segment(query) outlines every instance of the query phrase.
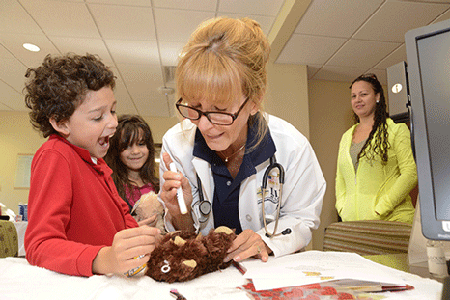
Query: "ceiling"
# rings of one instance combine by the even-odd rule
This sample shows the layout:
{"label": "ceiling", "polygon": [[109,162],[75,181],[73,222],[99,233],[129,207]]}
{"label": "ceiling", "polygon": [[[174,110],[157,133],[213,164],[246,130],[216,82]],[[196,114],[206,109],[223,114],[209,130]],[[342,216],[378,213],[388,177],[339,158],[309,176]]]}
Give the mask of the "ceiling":
{"label": "ceiling", "polygon": [[[135,0],[0,0],[0,111],[26,111],[22,92],[24,85],[26,68],[39,66],[46,54],[60,54],[69,52],[98,54],[105,64],[111,67],[117,77],[116,97],[118,101],[118,114],[129,113],[152,117],[169,117],[173,115],[174,95],[167,95],[159,90],[163,87],[175,87],[170,74],[175,65],[181,48],[199,23],[206,19],[217,16],[243,17],[247,16],[258,21],[272,43],[271,59],[276,63],[308,65],[309,80],[350,81],[364,72],[374,72],[386,85],[386,68],[407,59],[403,36],[409,30],[450,18],[450,1],[434,0],[411,1],[391,0]],[[26,42],[36,44],[41,48],[41,52],[30,52],[21,46]]]}

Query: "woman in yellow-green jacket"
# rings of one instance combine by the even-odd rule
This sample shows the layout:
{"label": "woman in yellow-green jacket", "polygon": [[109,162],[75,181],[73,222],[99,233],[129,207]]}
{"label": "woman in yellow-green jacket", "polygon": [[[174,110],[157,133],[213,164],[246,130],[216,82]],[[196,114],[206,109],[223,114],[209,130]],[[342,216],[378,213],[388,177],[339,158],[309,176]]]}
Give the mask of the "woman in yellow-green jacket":
{"label": "woman in yellow-green jacket", "polygon": [[352,83],[351,89],[352,107],[357,123],[350,128],[342,137],[339,149],[336,179],[336,208],[342,221],[367,220],[385,220],[412,223],[414,210],[409,193],[417,184],[417,173],[410,142],[410,133],[406,124],[397,124],[387,117],[385,100],[382,87],[376,76],[372,74],[366,74],[358,77]]}

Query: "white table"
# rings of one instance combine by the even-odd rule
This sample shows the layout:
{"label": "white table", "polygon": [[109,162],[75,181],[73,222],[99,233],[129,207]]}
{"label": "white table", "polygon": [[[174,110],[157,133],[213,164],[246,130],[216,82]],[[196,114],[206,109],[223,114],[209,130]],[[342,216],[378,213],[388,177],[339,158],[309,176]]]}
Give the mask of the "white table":
{"label": "white table", "polygon": [[[239,300],[243,299],[248,300],[247,296],[235,287],[243,285],[246,281],[236,268],[232,266],[224,270],[208,274],[188,282],[171,284],[159,283],[148,277],[134,278],[128,278],[101,276],[93,276],[88,278],[64,275],[31,265],[23,258],[6,258],[0,260],[0,299],[24,299],[43,300],[64,298],[69,300],[88,299],[94,300],[101,299],[123,299],[134,300],[163,299],[171,300],[175,299],[170,295],[171,288],[176,288],[189,300],[203,299],[214,300],[223,300],[228,299]],[[379,268],[384,268],[392,275],[403,279],[406,283],[415,287],[413,290],[391,293],[383,293],[384,300],[440,300],[442,289],[442,284],[436,281],[377,264]]]}
{"label": "white table", "polygon": [[23,221],[19,221],[21,222],[13,222],[14,225],[16,229],[18,237],[18,256],[21,257],[25,257],[24,238],[24,237],[28,223],[29,222]]}

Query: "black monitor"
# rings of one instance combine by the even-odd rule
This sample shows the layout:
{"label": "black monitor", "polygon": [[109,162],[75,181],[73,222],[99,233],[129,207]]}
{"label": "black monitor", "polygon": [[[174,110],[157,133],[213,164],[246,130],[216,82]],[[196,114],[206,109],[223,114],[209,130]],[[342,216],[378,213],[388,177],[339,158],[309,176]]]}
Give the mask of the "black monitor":
{"label": "black monitor", "polygon": [[409,31],[405,36],[408,66],[408,79],[411,107],[411,130],[418,173],[419,191],[419,199],[421,215],[422,231],[425,237],[435,240],[450,240],[450,20],[441,22]]}

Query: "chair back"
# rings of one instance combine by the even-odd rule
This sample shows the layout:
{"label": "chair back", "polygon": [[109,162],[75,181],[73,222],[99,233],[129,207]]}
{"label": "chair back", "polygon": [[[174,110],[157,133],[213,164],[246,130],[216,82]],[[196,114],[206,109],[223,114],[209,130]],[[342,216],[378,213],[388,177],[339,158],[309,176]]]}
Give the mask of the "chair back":
{"label": "chair back", "polygon": [[11,221],[4,220],[0,220],[0,258],[13,257],[18,257],[18,239],[17,232],[14,225]]}
{"label": "chair back", "polygon": [[386,254],[407,253],[411,229],[412,226],[409,224],[398,222],[379,220],[366,220],[360,221],[337,222],[331,224],[325,229],[323,251],[334,251],[353,252],[362,255],[373,255]]}

